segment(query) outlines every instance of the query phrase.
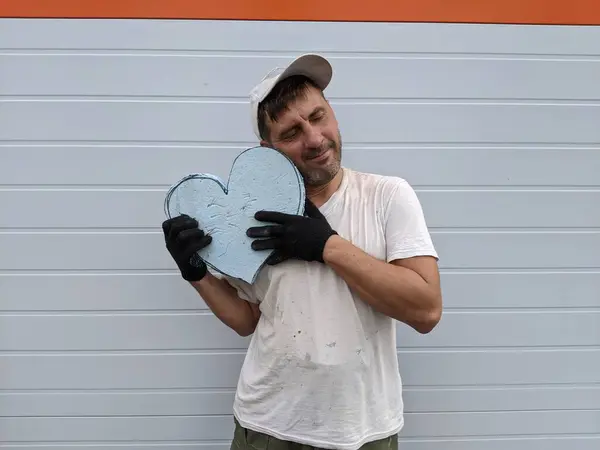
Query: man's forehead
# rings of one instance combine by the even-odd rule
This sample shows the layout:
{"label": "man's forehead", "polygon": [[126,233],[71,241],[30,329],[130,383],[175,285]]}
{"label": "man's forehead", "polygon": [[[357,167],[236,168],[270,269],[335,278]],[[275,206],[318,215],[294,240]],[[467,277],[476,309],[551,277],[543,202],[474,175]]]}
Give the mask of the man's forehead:
{"label": "man's forehead", "polygon": [[315,111],[324,107],[325,102],[322,96],[309,94],[305,96],[299,96],[294,100],[288,103],[287,107],[279,114],[278,122],[282,123],[288,120],[296,120],[299,118],[306,119]]}
{"label": "man's forehead", "polygon": [[305,105],[296,108],[290,107],[289,109],[282,111],[282,112],[277,120],[273,125],[273,130],[282,133],[296,126],[303,121],[309,120],[311,115],[323,109],[323,105],[316,103],[318,104]]}

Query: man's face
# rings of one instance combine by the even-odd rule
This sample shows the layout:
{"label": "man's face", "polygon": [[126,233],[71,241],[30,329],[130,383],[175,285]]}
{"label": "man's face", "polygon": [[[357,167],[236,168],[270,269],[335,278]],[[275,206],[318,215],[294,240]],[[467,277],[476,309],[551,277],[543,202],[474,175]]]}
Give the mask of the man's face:
{"label": "man's face", "polygon": [[341,138],[336,117],[332,108],[317,89],[309,87],[305,94],[300,96],[288,105],[288,108],[281,113],[276,122],[266,121],[270,131],[270,145],[287,155],[295,164],[303,176],[307,185],[312,186],[318,186],[328,183],[338,173],[341,163]]}

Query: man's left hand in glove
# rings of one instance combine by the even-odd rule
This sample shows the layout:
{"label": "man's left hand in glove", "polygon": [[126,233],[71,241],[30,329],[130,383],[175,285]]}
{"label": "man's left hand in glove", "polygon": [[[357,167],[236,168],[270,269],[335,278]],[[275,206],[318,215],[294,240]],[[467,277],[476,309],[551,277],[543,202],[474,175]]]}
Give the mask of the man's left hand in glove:
{"label": "man's left hand in glove", "polygon": [[307,198],[305,206],[305,215],[293,215],[270,211],[260,211],[255,214],[255,220],[271,222],[275,224],[256,227],[252,227],[247,230],[247,236],[256,238],[250,246],[255,250],[267,250],[272,249],[276,251],[265,262],[271,266],[292,258],[308,261],[316,261],[323,262],[323,253],[326,242],[332,236],[337,234],[316,206]]}

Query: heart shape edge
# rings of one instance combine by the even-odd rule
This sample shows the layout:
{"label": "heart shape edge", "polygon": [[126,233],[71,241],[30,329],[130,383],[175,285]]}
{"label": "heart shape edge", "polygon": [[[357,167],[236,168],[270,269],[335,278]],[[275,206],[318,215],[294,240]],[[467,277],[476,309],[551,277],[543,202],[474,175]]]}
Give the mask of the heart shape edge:
{"label": "heart shape edge", "polygon": [[[216,230],[205,229],[202,224],[202,214],[194,213],[199,209],[175,207],[172,202],[173,196],[177,197],[178,190],[186,183],[202,182],[206,181],[211,182],[207,186],[213,186],[226,200],[232,192],[232,188],[236,191],[245,189],[240,186],[232,186],[232,179],[238,165],[244,160],[256,157],[260,163],[261,160],[276,165],[280,172],[262,178],[263,185],[268,183],[268,178],[279,180],[288,178],[288,186],[292,184],[298,191],[288,196],[293,198],[293,202],[284,204],[281,208],[258,208],[275,210],[286,214],[304,214],[306,194],[303,178],[295,165],[288,156],[277,150],[269,147],[258,146],[247,149],[238,154],[231,165],[228,177],[226,182],[220,177],[210,173],[192,173],[185,176],[169,187],[164,200],[164,212],[167,218],[172,218],[179,214],[187,214],[196,219],[207,234],[212,234],[214,243],[217,236],[211,233]],[[250,245],[253,239],[246,236],[244,228],[243,237],[239,232],[237,236],[247,248],[250,268],[233,268],[218,262],[218,255],[214,260],[210,250],[215,248],[213,243],[195,253],[192,259],[192,263],[199,258],[212,270],[225,276],[242,280],[250,284],[254,283],[267,259],[275,251],[256,251],[251,249]],[[258,221],[252,215],[257,211],[253,209],[250,215],[243,215],[243,210],[237,218],[245,227],[269,225],[271,223]],[[203,199],[196,197],[187,199],[183,197],[184,202],[192,205],[202,203]],[[176,205],[183,199],[179,197]],[[233,180],[240,182],[243,178]],[[274,190],[270,189],[270,195]],[[270,183],[269,188],[273,187]]]}

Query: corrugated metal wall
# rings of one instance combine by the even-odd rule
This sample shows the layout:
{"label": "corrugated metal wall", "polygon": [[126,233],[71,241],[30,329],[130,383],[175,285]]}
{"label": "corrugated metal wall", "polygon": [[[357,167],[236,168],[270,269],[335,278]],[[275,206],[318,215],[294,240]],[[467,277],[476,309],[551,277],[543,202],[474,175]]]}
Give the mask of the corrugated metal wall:
{"label": "corrugated metal wall", "polygon": [[0,442],[5,450],[55,448],[109,450],[194,448],[227,449],[232,430],[231,401],[247,342],[213,318],[201,299],[179,278],[164,246],[161,231],[163,194],[168,185],[190,171],[209,171],[225,177],[236,152],[254,144],[245,101],[249,89],[269,68],[307,50],[321,52],[333,60],[336,78],[327,93],[338,113],[345,144],[345,164],[356,169],[403,176],[417,189],[440,254],[446,313],[438,329],[423,337],[399,325],[399,358],[406,391],[405,450],[591,450],[600,447],[600,49],[600,28],[481,25],[126,21],[0,20]]}

